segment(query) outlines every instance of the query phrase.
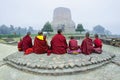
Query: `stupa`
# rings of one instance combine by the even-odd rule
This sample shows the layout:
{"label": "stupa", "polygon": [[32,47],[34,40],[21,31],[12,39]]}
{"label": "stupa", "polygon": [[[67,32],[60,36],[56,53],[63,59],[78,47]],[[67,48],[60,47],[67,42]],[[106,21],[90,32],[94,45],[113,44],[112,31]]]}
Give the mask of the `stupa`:
{"label": "stupa", "polygon": [[71,12],[69,8],[59,7],[55,9],[53,15],[53,20],[51,24],[52,24],[52,27],[55,33],[58,29],[62,29],[64,33],[65,32],[66,33],[75,32],[75,24],[72,19],[71,14]]}

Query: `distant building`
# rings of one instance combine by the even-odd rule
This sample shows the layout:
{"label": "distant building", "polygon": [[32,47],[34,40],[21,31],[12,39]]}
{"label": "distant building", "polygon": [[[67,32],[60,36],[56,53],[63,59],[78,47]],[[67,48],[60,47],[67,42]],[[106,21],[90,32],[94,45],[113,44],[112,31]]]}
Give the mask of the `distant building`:
{"label": "distant building", "polygon": [[62,7],[59,7],[55,9],[53,15],[53,20],[51,24],[52,24],[52,27],[55,33],[58,29],[62,29],[64,33],[65,32],[66,33],[75,32],[75,24],[72,20],[71,16],[71,12],[70,9]]}

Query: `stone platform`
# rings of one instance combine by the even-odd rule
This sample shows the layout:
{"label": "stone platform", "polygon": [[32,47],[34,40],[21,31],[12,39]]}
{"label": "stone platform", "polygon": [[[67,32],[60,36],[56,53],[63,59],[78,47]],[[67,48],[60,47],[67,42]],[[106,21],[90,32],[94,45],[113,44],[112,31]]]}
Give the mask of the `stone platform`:
{"label": "stone platform", "polygon": [[120,55],[116,55],[116,56],[112,61],[113,63],[119,66],[120,66]]}
{"label": "stone platform", "polygon": [[48,54],[39,54],[41,55],[35,54],[33,53],[28,55],[24,55],[24,53],[22,52],[17,52],[15,53],[10,55],[5,58],[4,59],[5,62],[9,65],[18,69],[25,71],[29,71],[35,73],[51,75],[58,75],[69,74],[76,73],[89,70],[94,69],[95,69],[108,63],[112,61],[115,56],[115,55],[104,52],[101,54],[96,54],[94,53],[90,55],[86,55],[82,54],[74,55],[69,54],[59,55],[52,54],[49,56],[46,55]]}

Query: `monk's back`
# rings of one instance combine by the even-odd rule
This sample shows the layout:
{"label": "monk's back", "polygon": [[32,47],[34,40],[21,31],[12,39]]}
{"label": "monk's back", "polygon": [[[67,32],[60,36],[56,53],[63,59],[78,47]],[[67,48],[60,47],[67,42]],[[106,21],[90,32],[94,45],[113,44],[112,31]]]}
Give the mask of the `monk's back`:
{"label": "monk's back", "polygon": [[52,38],[51,43],[52,52],[56,54],[63,54],[67,52],[66,50],[67,46],[67,43],[65,37],[61,34],[57,34]]}
{"label": "monk's back", "polygon": [[97,38],[94,40],[95,48],[102,48],[102,41],[98,38]]}
{"label": "monk's back", "polygon": [[78,47],[78,45],[77,40],[73,39],[72,38],[69,42],[69,47],[72,51],[72,49],[77,49]]}
{"label": "monk's back", "polygon": [[88,55],[92,53],[93,51],[93,46],[92,39],[88,38],[87,38],[85,39],[84,39],[81,45],[81,49],[84,54]]}
{"label": "monk's back", "polygon": [[27,36],[23,37],[23,50],[26,51],[27,49],[32,47],[32,40],[30,36],[29,35],[25,35]]}
{"label": "monk's back", "polygon": [[[54,46],[63,46],[65,45],[64,41],[65,43],[65,37],[64,36],[60,34],[56,34],[53,38],[52,41]],[[56,45],[56,44],[57,44],[58,45]]]}
{"label": "monk's back", "polygon": [[45,40],[44,36],[42,40],[36,37],[35,37],[33,49],[34,53],[39,54],[46,53],[48,49],[48,45],[46,39]]}

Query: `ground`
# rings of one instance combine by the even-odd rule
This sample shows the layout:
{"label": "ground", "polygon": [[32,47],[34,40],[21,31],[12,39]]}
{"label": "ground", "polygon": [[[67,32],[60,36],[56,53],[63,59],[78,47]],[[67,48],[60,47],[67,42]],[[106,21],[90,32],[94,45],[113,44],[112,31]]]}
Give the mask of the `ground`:
{"label": "ground", "polygon": [[[0,76],[0,80],[62,80],[60,79],[65,80],[120,80],[120,66],[117,65],[113,63],[107,64],[101,67],[94,70],[91,70],[87,71],[74,74],[68,75],[55,76],[51,75],[46,75],[34,74],[29,72],[25,72],[21,71],[9,66],[5,65],[1,65],[3,63],[0,63]],[[0,61],[5,57],[11,54],[16,52],[17,50],[17,46],[8,45],[4,44],[0,44],[1,48],[0,46]],[[106,51],[110,52],[114,54],[120,54],[120,48],[107,45],[105,45],[104,44],[103,49]]]}

